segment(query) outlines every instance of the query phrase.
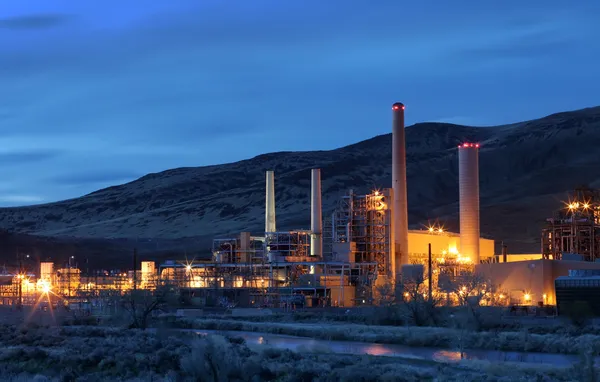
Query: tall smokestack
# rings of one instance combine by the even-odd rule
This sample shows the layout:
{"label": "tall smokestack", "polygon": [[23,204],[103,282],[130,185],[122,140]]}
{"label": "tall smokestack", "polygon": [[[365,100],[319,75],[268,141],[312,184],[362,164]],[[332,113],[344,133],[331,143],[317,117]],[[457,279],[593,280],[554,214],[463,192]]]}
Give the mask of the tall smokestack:
{"label": "tall smokestack", "polygon": [[266,171],[266,194],[265,217],[265,232],[276,232],[276,226],[275,203],[274,173],[273,171]]}
{"label": "tall smokestack", "polygon": [[321,189],[321,176],[320,169],[311,169],[311,229],[312,233],[311,238],[311,256],[316,256],[320,258],[322,257],[322,248],[323,244],[322,239],[322,212]]}
{"label": "tall smokestack", "polygon": [[469,258],[475,263],[479,263],[480,216],[479,195],[479,175],[478,162],[479,144],[467,143],[458,146],[459,184],[459,201],[460,205],[459,209],[460,215],[460,251],[461,255]]}
{"label": "tall smokestack", "polygon": [[405,106],[401,103],[394,103],[392,107],[393,112],[392,165],[392,184],[394,197],[392,210],[393,218],[394,242],[395,275],[401,274],[402,264],[409,264],[408,253],[408,224],[406,170],[406,153],[404,121],[404,112]]}

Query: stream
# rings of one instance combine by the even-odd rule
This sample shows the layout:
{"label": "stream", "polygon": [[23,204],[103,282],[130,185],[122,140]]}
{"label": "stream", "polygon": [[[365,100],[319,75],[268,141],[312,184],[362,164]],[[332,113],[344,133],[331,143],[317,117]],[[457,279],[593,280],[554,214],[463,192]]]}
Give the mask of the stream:
{"label": "stream", "polygon": [[[200,335],[207,335],[214,334],[244,338],[247,344],[257,346],[263,345],[279,349],[288,349],[294,351],[330,352],[340,354],[385,356],[420,359],[447,362],[453,362],[460,361],[461,357],[459,351],[438,348],[422,347],[411,347],[402,345],[371,343],[352,341],[333,341],[285,335],[237,331],[193,330]],[[548,364],[560,367],[569,367],[580,361],[580,357],[576,355],[488,350],[465,349],[462,358],[472,360],[484,360],[494,362],[515,362],[531,364]],[[596,357],[595,363],[600,364],[600,357]]]}

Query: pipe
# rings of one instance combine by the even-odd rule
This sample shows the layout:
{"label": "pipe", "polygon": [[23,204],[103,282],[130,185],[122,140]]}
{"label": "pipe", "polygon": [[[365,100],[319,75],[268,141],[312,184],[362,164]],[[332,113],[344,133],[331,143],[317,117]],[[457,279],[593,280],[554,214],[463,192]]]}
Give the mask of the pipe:
{"label": "pipe", "polygon": [[395,263],[394,276],[401,274],[402,264],[409,264],[408,251],[408,226],[407,195],[406,172],[406,154],[404,116],[404,112],[405,106],[401,103],[394,103],[392,107],[393,114],[392,135],[392,184],[394,197],[392,208],[394,239],[394,255]]}
{"label": "pipe", "polygon": [[322,212],[321,189],[321,178],[320,169],[311,169],[311,229],[312,233],[311,238],[311,256],[322,257],[322,248],[323,244],[322,239]]}
{"label": "pipe", "polygon": [[274,171],[266,171],[266,194],[265,217],[265,233],[276,232],[276,226],[275,203],[274,173]]}
{"label": "pipe", "polygon": [[467,143],[458,146],[459,186],[459,198],[460,238],[460,251],[462,256],[469,258],[477,265],[480,261],[480,250],[479,246],[480,234],[480,211],[479,188],[479,171],[478,164],[479,144]]}

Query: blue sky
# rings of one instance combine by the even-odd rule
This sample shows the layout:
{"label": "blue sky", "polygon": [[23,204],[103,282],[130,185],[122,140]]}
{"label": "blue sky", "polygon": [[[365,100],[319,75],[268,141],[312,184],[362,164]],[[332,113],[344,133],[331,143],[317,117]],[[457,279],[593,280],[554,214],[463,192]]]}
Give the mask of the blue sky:
{"label": "blue sky", "polygon": [[0,206],[23,205],[75,197],[100,188],[132,180],[147,173],[183,166],[197,166],[230,162],[273,151],[332,149],[390,131],[390,104],[399,100],[407,104],[407,122],[438,121],[479,125],[495,125],[540,117],[555,112],[600,105],[600,49],[600,2],[596,0],[560,1],[504,1],[304,0],[226,0],[8,0],[0,4]]}

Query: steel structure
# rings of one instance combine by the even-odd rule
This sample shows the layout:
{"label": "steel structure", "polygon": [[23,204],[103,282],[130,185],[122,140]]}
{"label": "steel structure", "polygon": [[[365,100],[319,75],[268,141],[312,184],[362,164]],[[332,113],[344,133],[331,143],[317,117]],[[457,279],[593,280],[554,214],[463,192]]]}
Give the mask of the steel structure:
{"label": "steel structure", "polygon": [[[278,262],[255,264],[207,263],[193,263],[189,264],[170,262],[160,265],[158,284],[177,288],[187,294],[209,292],[214,296],[224,296],[236,290],[246,290],[248,294],[248,305],[278,307],[286,302],[285,296],[304,291],[304,295],[323,298],[323,303],[343,306],[344,294],[348,287],[372,285],[376,276],[369,270],[375,265],[367,263],[321,262],[299,262],[284,261]],[[355,295],[355,300],[371,302],[372,296],[368,291]],[[318,266],[323,271],[318,274],[309,274],[312,266]]]}
{"label": "steel structure", "polygon": [[573,254],[582,256],[585,261],[596,261],[600,256],[600,190],[581,187],[574,190],[569,202],[551,218],[546,220],[546,226],[542,231],[541,249],[544,259],[561,259],[564,254]]}
{"label": "steel structure", "polygon": [[382,276],[391,276],[393,271],[392,262],[391,239],[391,207],[388,203],[391,190],[387,189],[382,192],[376,191],[366,195],[357,195],[351,190],[342,198],[325,226],[324,232],[325,252],[327,258],[333,261],[339,260],[334,253],[333,248],[336,243],[352,243],[353,247],[348,247],[351,252],[349,261],[359,263],[372,263],[377,266],[372,271]]}

